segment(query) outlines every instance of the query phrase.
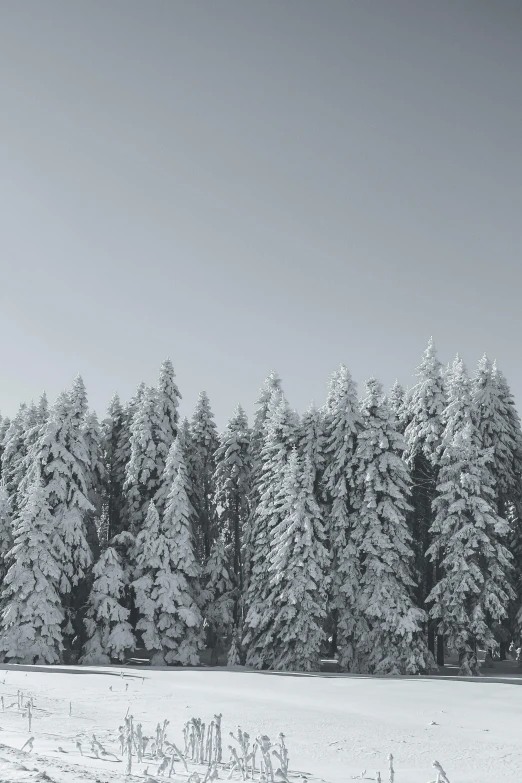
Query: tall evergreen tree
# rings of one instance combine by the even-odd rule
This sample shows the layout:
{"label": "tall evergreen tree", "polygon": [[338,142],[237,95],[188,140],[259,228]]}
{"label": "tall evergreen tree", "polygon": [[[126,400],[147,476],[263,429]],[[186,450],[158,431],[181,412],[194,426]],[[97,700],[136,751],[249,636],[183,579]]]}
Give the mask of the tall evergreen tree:
{"label": "tall evergreen tree", "polygon": [[40,425],[44,425],[47,420],[49,416],[49,407],[47,395],[45,391],[43,391],[39,398],[38,409],[38,418]]}
{"label": "tall evergreen tree", "polygon": [[[103,459],[102,442],[102,431],[95,412],[88,412],[85,417],[81,428],[87,452],[87,497],[94,510],[87,513],[85,519],[85,523],[88,541],[95,561],[99,558],[102,544],[100,538],[104,500],[106,493],[107,475]],[[102,543],[106,545],[106,540]]]}
{"label": "tall evergreen tree", "polygon": [[[169,451],[161,479],[159,487],[154,498],[154,502],[160,518],[163,516],[171,489],[174,481],[177,475],[180,464],[182,464],[186,475],[186,462],[185,455],[187,450],[186,439],[186,431],[181,427]],[[189,501],[189,517],[191,528],[196,526],[195,513]],[[187,479],[184,487],[188,485]]]}
{"label": "tall evergreen tree", "polygon": [[274,394],[283,395],[281,379],[275,371],[271,371],[265,380],[255,404],[256,408],[250,437],[251,485],[248,501],[249,509],[249,517],[244,529],[243,552],[243,581],[245,586],[249,579],[249,571],[252,558],[252,548],[251,535],[253,530],[255,510],[259,503],[260,496],[259,485],[262,480],[263,471],[261,454],[266,433],[266,428],[270,404]]}
{"label": "tall evergreen tree", "polygon": [[61,625],[64,618],[57,586],[62,570],[57,561],[57,555],[52,543],[54,523],[47,504],[45,490],[37,477],[28,491],[14,520],[14,545],[8,556],[9,569],[5,579],[0,612],[0,656],[11,663],[32,664],[55,664],[60,662],[63,647]]}
{"label": "tall evergreen tree", "polygon": [[78,393],[74,395],[64,392],[59,395],[52,409],[48,420],[32,451],[31,468],[28,474],[33,481],[41,473],[46,499],[54,524],[53,546],[58,554],[62,572],[59,587],[66,610],[68,622],[65,634],[71,635],[76,631],[80,639],[83,632],[83,624],[81,620],[81,608],[86,597],[85,592],[86,581],[92,561],[92,553],[87,540],[86,515],[94,510],[87,497],[88,487],[89,458],[82,430],[82,419]]}
{"label": "tall evergreen tree", "polygon": [[126,648],[136,648],[136,641],[129,620],[130,612],[122,603],[127,585],[127,581],[120,557],[114,547],[107,547],[93,569],[93,583],[89,597],[89,604],[85,620],[87,639],[80,662],[86,665],[109,665],[114,658],[124,661]]}
{"label": "tall evergreen tree", "polygon": [[246,652],[246,664],[259,668],[270,666],[273,661],[273,651],[265,645],[266,625],[269,620],[265,611],[267,598],[269,593],[269,578],[267,570],[267,563],[270,557],[273,531],[280,521],[281,507],[281,492],[285,465],[292,446],[295,445],[296,427],[295,417],[282,393],[275,391],[272,396],[265,424],[263,445],[261,451],[258,484],[259,501],[248,522],[246,556],[250,558],[244,601],[246,609],[244,622],[245,634],[243,642]]}
{"label": "tall evergreen tree", "polygon": [[95,510],[95,514],[97,518],[101,517],[107,473],[103,460],[102,441],[102,431],[95,412],[89,412],[85,418],[82,431],[87,451],[88,463],[88,474],[87,478],[88,492],[88,497]]}
{"label": "tall evergreen tree", "polygon": [[461,674],[478,674],[477,645],[484,645],[487,650],[498,646],[492,631],[493,624],[506,618],[506,607],[513,594],[509,577],[512,557],[504,544],[510,530],[507,522],[497,515],[493,474],[489,467],[493,456],[490,449],[483,449],[478,432],[473,423],[470,382],[463,362],[458,356],[447,376],[447,404],[443,416],[445,427],[442,438],[439,480],[433,506],[435,517],[431,530],[433,539],[427,554],[433,559],[442,558],[442,576],[428,596],[431,616],[437,621],[440,632],[446,636],[448,645],[459,652]]}
{"label": "tall evergreen tree", "polygon": [[518,640],[522,639],[522,432],[520,418],[517,411],[512,393],[505,377],[494,362],[493,371],[507,415],[508,427],[512,437],[513,448],[512,455],[512,466],[499,479],[499,495],[506,510],[504,513],[510,524],[510,549],[514,557],[514,584],[517,595],[516,606],[510,606],[510,630],[512,638]]}
{"label": "tall evergreen tree", "polygon": [[24,460],[26,456],[25,444],[27,409],[27,405],[23,402],[19,407],[18,412],[11,422],[5,434],[3,442],[2,461],[2,476],[12,504],[14,512],[18,506],[17,492],[20,483],[23,478],[25,470]]}
{"label": "tall evergreen tree", "polygon": [[24,449],[26,454],[29,454],[40,436],[49,418],[49,409],[47,397],[44,391],[39,400],[38,405],[31,404],[30,408],[31,412],[26,421],[24,437]]}
{"label": "tall evergreen tree", "polygon": [[270,667],[282,670],[308,671],[319,670],[321,648],[324,637],[324,621],[326,617],[329,558],[325,543],[325,532],[321,510],[316,500],[314,489],[315,468],[308,453],[301,461],[294,448],[286,465],[281,497],[281,519],[272,534],[273,541],[269,565],[270,582],[269,593],[265,611],[270,614],[270,621],[263,623],[266,629],[265,644],[272,652]]}
{"label": "tall evergreen tree", "polygon": [[215,455],[219,442],[214,418],[206,392],[202,391],[199,395],[195,410],[190,425],[190,441],[186,446],[190,450],[189,473],[192,494],[190,501],[195,511],[197,520],[196,539],[197,553],[202,564],[209,558],[212,543],[216,535],[216,515],[214,503],[214,491]]}
{"label": "tall evergreen tree", "polygon": [[69,394],[71,407],[71,415],[75,425],[80,429],[83,425],[88,412],[88,404],[86,388],[82,377],[79,373],[74,380]]}
{"label": "tall evergreen tree", "polygon": [[[493,475],[497,514],[510,523],[510,544],[514,554],[517,549],[515,543],[517,536],[517,502],[521,495],[520,488],[522,479],[519,471],[522,463],[517,464],[517,441],[520,436],[520,421],[516,422],[509,412],[509,390],[505,388],[497,369],[484,354],[479,362],[471,383],[473,421],[482,447],[491,450],[491,460],[488,466]],[[496,636],[500,646],[500,658],[505,659],[508,642],[513,630],[513,621],[517,605],[513,603],[508,608],[509,621],[498,625],[496,629]],[[513,586],[517,586],[517,572],[512,570]]]}
{"label": "tall evergreen tree", "polygon": [[32,403],[27,410],[24,423],[23,444],[21,452],[23,456],[20,464],[18,484],[13,499],[13,507],[17,508],[21,502],[34,478],[33,461],[35,450],[47,424],[49,416],[48,402],[45,392],[40,397],[38,407]]}
{"label": "tall evergreen tree", "polygon": [[189,522],[188,504],[185,488],[184,467],[181,463],[170,492],[163,520],[161,522],[153,501],[149,504],[145,525],[136,540],[136,562],[138,578],[132,583],[136,594],[136,604],[140,618],[136,627],[141,632],[145,646],[154,653],[151,663],[155,665],[172,664],[198,665],[201,645],[202,619],[197,600],[197,583],[201,573],[195,557]]}
{"label": "tall evergreen tree", "polygon": [[213,542],[210,555],[203,569],[204,595],[204,618],[211,631],[211,664],[215,665],[218,661],[219,648],[223,646],[225,640],[232,632],[234,628],[234,608],[237,600],[236,596],[237,588],[233,580],[231,551],[232,545],[226,542],[224,535],[220,534]]}
{"label": "tall evergreen tree", "polygon": [[136,411],[132,419],[130,441],[131,450],[129,460],[126,467],[126,477],[124,487],[124,491],[127,497],[130,528],[132,534],[137,535],[142,528],[149,503],[154,497],[160,484],[160,475],[158,475],[157,449],[153,434],[153,424],[157,399],[157,391],[149,387],[144,390]]}
{"label": "tall evergreen tree", "polygon": [[425,620],[425,612],[414,606],[412,595],[414,586],[412,541],[407,522],[407,514],[409,510],[410,478],[406,464],[399,455],[404,449],[403,437],[397,429],[395,414],[391,412],[380,383],[374,378],[366,383],[366,395],[361,404],[363,427],[359,434],[355,458],[353,506],[353,541],[360,566],[360,579],[357,600],[362,632],[357,641],[361,669],[370,673],[385,674],[416,674],[428,671],[434,664],[424,639],[422,624]]}
{"label": "tall evergreen tree", "polygon": [[274,392],[278,392],[282,393],[282,383],[280,378],[276,372],[272,371],[265,380],[255,404],[256,406],[251,436],[251,449],[253,473],[255,477],[260,466],[261,456],[261,452],[263,445],[265,424],[268,414],[271,399]]}
{"label": "tall evergreen tree", "polygon": [[511,513],[504,510],[512,505],[518,517],[522,517],[522,435],[521,420],[516,408],[513,395],[505,377],[494,362],[492,367],[494,379],[498,388],[498,393],[506,414],[507,426],[511,448],[511,460],[505,461],[505,472],[498,471],[499,486],[498,491],[503,504],[503,513]]}
{"label": "tall evergreen tree", "polygon": [[107,540],[109,540],[122,529],[124,500],[123,495],[123,487],[125,479],[126,462],[122,462],[121,455],[118,449],[124,426],[124,413],[119,396],[114,394],[109,404],[106,417],[101,424],[102,442],[102,455],[106,477],[105,494],[103,498],[103,504],[107,518]]}
{"label": "tall evergreen tree", "polygon": [[403,436],[408,422],[408,411],[409,395],[407,395],[403,386],[396,380],[390,389],[388,396],[388,402],[391,410],[394,414],[396,418],[398,432],[399,431]]}
{"label": "tall evergreen tree", "polygon": [[5,440],[6,434],[11,424],[11,421],[9,417],[0,417],[0,478],[2,478],[3,453],[5,446]]}
{"label": "tall evergreen tree", "polygon": [[118,429],[118,433],[114,460],[118,477],[123,476],[122,491],[122,503],[119,516],[120,522],[120,527],[111,527],[111,535],[127,533],[131,530],[133,519],[133,505],[135,498],[134,493],[128,493],[125,488],[128,467],[132,453],[132,428],[134,419],[140,408],[147,387],[142,381],[138,386],[134,395],[123,408],[121,418],[121,425]]}
{"label": "tall evergreen tree", "polygon": [[325,467],[325,422],[322,414],[313,403],[312,403],[302,417],[299,430],[298,447],[298,453],[304,458],[309,459],[312,471],[312,479],[316,501],[321,504],[323,497],[322,481]]}
{"label": "tall evergreen tree", "polygon": [[235,588],[234,617],[237,625],[239,621],[239,599],[243,591],[243,577],[242,544],[244,530],[248,520],[249,510],[249,498],[251,487],[251,469],[250,434],[247,418],[242,408],[239,404],[235,410],[219,440],[219,444],[215,454],[216,469],[214,475],[214,486],[215,490],[214,503],[217,515],[217,527],[226,545],[230,545],[232,552],[232,562],[231,577]]}
{"label": "tall evergreen tree", "polygon": [[3,480],[0,480],[0,586],[3,582],[8,569],[7,560],[7,556],[13,545],[13,529],[11,501]]}
{"label": "tall evergreen tree", "polygon": [[79,415],[78,399],[71,398],[67,393],[62,393],[53,407],[48,424],[37,444],[37,460],[42,468],[42,475],[47,499],[51,513],[55,521],[56,529],[64,555],[63,572],[70,585],[74,587],[85,577],[92,563],[92,554],[88,545],[85,524],[86,515],[94,509],[88,499],[89,457],[83,434],[82,423],[84,415]]}
{"label": "tall evergreen tree", "polygon": [[342,365],[331,377],[327,402],[324,413],[325,419],[325,460],[324,485],[327,504],[326,527],[332,566],[332,580],[329,599],[329,609],[332,619],[332,647],[338,651],[340,669],[349,670],[356,666],[357,656],[356,644],[358,619],[356,598],[360,576],[356,554],[351,535],[351,524],[354,459],[358,434],[362,426],[355,385],[347,368]]}
{"label": "tall evergreen tree", "polygon": [[[411,504],[413,508],[409,516],[410,529],[412,533],[415,556],[415,576],[418,586],[415,594],[417,606],[424,609],[426,605],[426,599],[440,575],[440,563],[431,564],[426,554],[432,542],[430,531],[434,518],[432,506],[438,480],[439,462],[442,434],[444,428],[443,417],[446,401],[442,366],[437,357],[433,340],[431,337],[417,371],[417,383],[412,389],[408,399],[408,422],[404,432],[406,445],[404,456],[410,470],[412,485]],[[431,652],[435,654],[435,627],[433,623],[427,623],[428,644]],[[437,643],[437,661],[441,666],[444,662],[443,638],[438,638]]]}
{"label": "tall evergreen tree", "polygon": [[156,445],[157,472],[160,477],[164,469],[170,447],[174,441],[178,431],[179,414],[178,409],[181,396],[175,380],[175,375],[173,365],[170,359],[166,359],[161,366],[156,399],[156,407],[153,432]]}

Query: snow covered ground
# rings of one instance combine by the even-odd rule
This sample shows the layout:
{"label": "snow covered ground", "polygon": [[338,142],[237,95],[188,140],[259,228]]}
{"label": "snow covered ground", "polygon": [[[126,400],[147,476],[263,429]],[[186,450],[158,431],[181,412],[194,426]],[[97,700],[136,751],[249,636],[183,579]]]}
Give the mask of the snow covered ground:
{"label": "snow covered ground", "polygon": [[[307,675],[254,672],[243,669],[177,669],[2,666],[0,670],[0,691],[5,709],[0,712],[0,781],[54,781],[58,783],[163,780],[157,776],[158,762],[133,763],[133,776],[127,778],[119,752],[118,731],[128,710],[143,727],[144,734],[152,735],[158,722],[169,719],[167,736],[183,749],[182,725],[193,716],[209,721],[216,712],[222,712],[224,757],[228,761],[229,732],[240,726],[254,736],[263,732],[276,741],[278,732],[284,732],[290,755],[290,782],[343,783],[367,770],[366,777],[374,780],[378,769],[387,783],[387,753],[394,754],[397,783],[427,783],[437,778],[431,763],[436,758],[446,770],[450,783],[520,783],[522,776],[522,678],[514,676],[471,678],[382,678],[329,674]],[[27,718],[17,707],[17,691],[23,690],[23,702],[34,696],[32,731],[28,733]],[[93,733],[113,755],[97,760],[90,751],[90,739]],[[188,777],[178,762],[175,779],[181,783]],[[20,750],[31,735],[35,739],[30,753]],[[83,756],[76,746],[80,740]],[[226,769],[219,776],[226,780]]]}

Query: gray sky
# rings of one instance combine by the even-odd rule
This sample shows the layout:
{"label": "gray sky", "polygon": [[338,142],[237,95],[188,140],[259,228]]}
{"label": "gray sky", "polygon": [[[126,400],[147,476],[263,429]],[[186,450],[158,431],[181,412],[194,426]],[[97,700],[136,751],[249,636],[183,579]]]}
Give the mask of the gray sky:
{"label": "gray sky", "polygon": [[314,0],[194,0],[0,1],[0,318],[1,352],[0,410],[7,416],[45,388],[51,400],[81,371],[93,406],[102,415],[114,390],[127,400],[140,380],[154,384],[162,358],[172,357],[183,398],[182,413],[191,413],[199,390],[207,390],[220,427],[240,400],[250,414],[261,383],[272,367],[280,373],[290,402],[300,410],[324,400],[327,378],[342,360],[359,382],[374,374],[388,386],[396,378],[408,385],[431,333],[444,363],[460,351],[471,371],[483,352],[500,362],[521,408],[522,154],[522,4],[517,0],[409,0]]}

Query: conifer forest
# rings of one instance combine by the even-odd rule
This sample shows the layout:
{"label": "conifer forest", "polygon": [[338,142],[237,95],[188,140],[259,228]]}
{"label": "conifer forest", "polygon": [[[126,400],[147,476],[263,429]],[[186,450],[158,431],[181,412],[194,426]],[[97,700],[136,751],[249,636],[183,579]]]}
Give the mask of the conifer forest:
{"label": "conifer forest", "polygon": [[80,376],[56,399],[21,404],[15,416],[0,421],[0,657],[6,663],[47,664],[76,661],[91,666],[126,660],[145,649],[152,665],[198,666],[203,649],[211,650],[211,663],[226,654],[228,664],[284,671],[317,671],[322,658],[336,658],[340,671],[375,674],[430,674],[450,652],[457,654],[461,675],[478,674],[478,650],[502,658],[522,644],[522,431],[513,396],[501,369],[484,355],[472,373],[460,357],[443,367],[431,339],[418,366],[414,386],[405,390],[397,382],[388,391],[373,377],[359,389],[343,364],[330,377],[324,404],[299,414],[291,406],[275,371],[264,380],[252,423],[238,404],[222,433],[218,432],[207,393],[201,392],[191,419],[179,419],[180,392],[171,360],[162,363],[157,386],[140,385],[127,403],[114,396],[103,419],[89,409],[87,391]]}

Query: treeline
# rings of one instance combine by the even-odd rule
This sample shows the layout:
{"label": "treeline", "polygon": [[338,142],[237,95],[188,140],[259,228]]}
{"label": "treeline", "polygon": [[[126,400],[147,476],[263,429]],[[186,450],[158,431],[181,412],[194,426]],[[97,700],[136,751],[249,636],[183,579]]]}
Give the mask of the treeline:
{"label": "treeline", "polygon": [[38,404],[21,405],[16,417],[0,421],[0,657],[14,663],[57,663],[74,650],[83,664],[108,664],[142,645],[152,652],[152,664],[198,665],[201,649],[228,650],[228,663],[273,669],[306,671],[318,669],[322,654],[335,654],[342,670],[364,673],[427,673],[444,661],[444,648],[458,652],[461,674],[478,672],[478,647],[504,655],[510,643],[519,644],[522,619],[522,431],[513,398],[502,372],[484,356],[470,379],[462,358],[443,368],[431,340],[417,372],[417,383],[406,392],[396,383],[386,396],[379,381],[370,378],[360,396],[347,368],[342,365],[330,378],[326,403],[299,416],[290,406],[275,372],[265,380],[251,428],[240,405],[219,435],[206,393],[201,393],[191,420],[179,421],[179,394],[172,362],[163,362],[157,387],[141,386],[125,406],[115,395],[101,424],[90,409],[81,377],[49,407],[44,394]]}

